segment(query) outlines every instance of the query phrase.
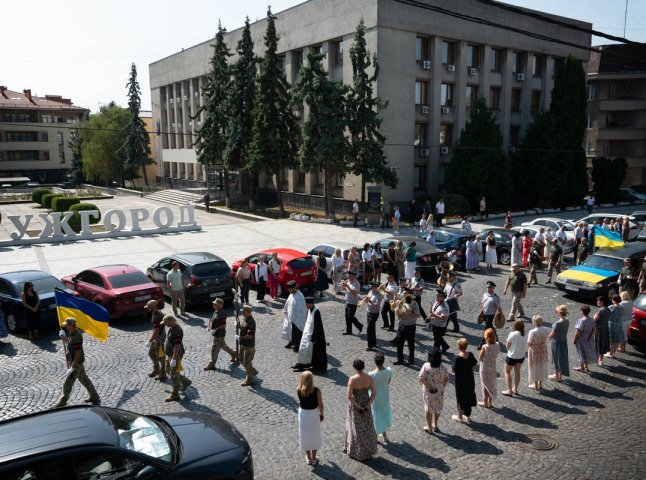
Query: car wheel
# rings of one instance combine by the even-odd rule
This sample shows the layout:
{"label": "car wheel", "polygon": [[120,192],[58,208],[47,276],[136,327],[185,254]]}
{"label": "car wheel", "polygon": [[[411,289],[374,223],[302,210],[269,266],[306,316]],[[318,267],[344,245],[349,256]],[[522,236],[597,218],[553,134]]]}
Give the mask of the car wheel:
{"label": "car wheel", "polygon": [[5,315],[5,320],[7,327],[8,331],[15,333],[18,329],[18,321],[16,316],[14,312],[10,312]]}
{"label": "car wheel", "polygon": [[499,263],[505,265],[510,265],[511,261],[511,256],[509,252],[503,252],[499,257]]}

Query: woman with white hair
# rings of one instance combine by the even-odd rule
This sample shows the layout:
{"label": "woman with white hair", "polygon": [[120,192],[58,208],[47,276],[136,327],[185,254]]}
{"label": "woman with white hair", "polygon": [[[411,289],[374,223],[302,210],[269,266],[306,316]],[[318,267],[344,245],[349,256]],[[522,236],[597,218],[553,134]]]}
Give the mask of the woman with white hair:
{"label": "woman with white hair", "polygon": [[[620,304],[623,309],[622,318],[622,326],[627,340],[628,330],[632,322],[632,316],[633,302],[631,299],[630,295],[626,290],[620,293],[621,300]],[[625,354],[626,341],[620,343],[618,351]]]}
{"label": "woman with white hair", "polygon": [[549,335],[551,342],[551,350],[555,373],[549,376],[549,378],[558,382],[562,381],[562,376],[569,376],[569,369],[567,335],[569,327],[568,312],[566,305],[559,305],[555,311],[559,319],[553,324],[551,333]]}

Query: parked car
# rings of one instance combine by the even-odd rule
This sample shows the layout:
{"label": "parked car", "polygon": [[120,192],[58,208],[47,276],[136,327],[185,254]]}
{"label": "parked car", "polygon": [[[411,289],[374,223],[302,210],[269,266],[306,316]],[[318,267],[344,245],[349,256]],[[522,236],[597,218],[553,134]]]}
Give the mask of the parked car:
{"label": "parked car", "polygon": [[628,341],[637,345],[646,346],[646,292],[642,292],[635,300],[633,306],[633,318],[628,331]]}
{"label": "parked car", "polygon": [[559,274],[554,282],[556,287],[570,294],[585,297],[595,297],[601,295],[608,295],[617,289],[616,281],[623,266],[623,258],[630,258],[634,267],[640,268],[646,254],[646,244],[639,242],[616,249],[601,249],[589,257],[580,265],[568,269]]}
{"label": "parked car", "polygon": [[[434,229],[436,242],[436,247],[446,252],[455,251],[456,255],[455,268],[464,270],[466,265],[466,244],[469,236],[476,233],[470,233],[458,230],[439,228]],[[418,236],[418,243],[423,242],[428,245],[426,238],[429,237],[427,233],[420,233]]]}
{"label": "parked car", "polygon": [[[281,265],[279,276],[279,283],[278,292],[279,296],[286,296],[287,292],[286,283],[291,280],[295,280],[301,290],[313,290],[317,274],[316,266],[310,254],[288,248],[271,248],[253,254],[241,259],[234,261],[231,266],[233,277],[244,260],[248,261],[250,270],[253,272],[260,256],[264,256],[267,262],[271,257],[273,252],[277,252],[279,261]],[[253,286],[255,283],[253,273],[250,280]]]}
{"label": "parked car", "polygon": [[513,233],[510,229],[506,229],[497,227],[497,228],[486,229],[479,232],[474,232],[475,235],[479,235],[481,237],[483,256],[481,260],[484,261],[485,249],[485,240],[489,231],[493,232],[496,243],[496,248],[498,263],[504,265],[511,265],[511,241]]}
{"label": "parked car", "polygon": [[412,236],[399,236],[399,235],[378,240],[373,244],[380,243],[382,251],[386,251],[391,241],[397,243],[400,239],[407,248],[412,241],[416,241],[416,268],[420,269],[423,275],[432,274],[436,273],[436,267],[439,267],[440,262],[447,259],[446,253],[443,249],[435,247],[416,237]]}
{"label": "parked car", "polygon": [[108,310],[110,317],[115,318],[126,316],[145,314],[145,304],[152,299],[157,300],[160,310],[164,307],[164,299],[161,288],[150,280],[143,272],[129,265],[120,264],[95,267],[85,270],[77,274],[64,277],[60,280],[65,286],[77,292],[80,296],[103,306]]}
{"label": "parked car", "polygon": [[[319,251],[323,251],[324,255],[328,261],[327,264],[327,274],[329,279],[332,280],[332,273],[331,258],[336,250],[336,248],[340,248],[342,256],[344,260],[343,268],[345,273],[348,268],[348,258],[351,247],[356,244],[348,242],[336,242],[336,245],[326,244],[321,244],[309,250],[308,252],[312,257],[315,262]],[[360,253],[361,248],[358,244],[357,248]]]}
{"label": "parked car", "polygon": [[646,241],[646,211],[633,211],[630,215],[638,225],[638,233],[637,240]]}
{"label": "parked car", "polygon": [[[584,222],[588,224],[595,223],[597,220],[606,218],[611,219],[622,220],[627,215],[623,214],[609,213],[594,213],[583,218],[573,223]],[[628,239],[630,241],[636,239],[639,233],[639,226],[634,218],[630,215],[628,215],[630,221],[630,231]]]}
{"label": "parked car", "polygon": [[71,406],[31,414],[0,422],[0,478],[8,480],[64,479],[193,479],[233,479],[248,480],[254,477],[252,454],[249,444],[237,429],[219,416],[211,413],[186,411],[155,416],[144,415],[119,409],[97,406]]}
{"label": "parked car", "polygon": [[44,325],[58,325],[54,292],[58,289],[70,293],[74,292],[61,283],[58,279],[47,273],[37,270],[26,270],[4,273],[0,274],[0,307],[3,311],[8,330],[13,332],[26,327],[22,302],[22,294],[25,282],[31,282],[40,299],[41,320]]}
{"label": "parked car", "polygon": [[620,192],[622,201],[628,201],[632,203],[642,203],[646,202],[646,193],[640,193],[632,188],[628,187],[619,188]]}
{"label": "parked car", "polygon": [[226,301],[231,301],[233,297],[233,282],[229,265],[222,258],[207,252],[191,252],[189,253],[179,253],[162,258],[146,269],[148,278],[160,287],[165,296],[170,296],[166,278],[173,262],[178,262],[182,277],[187,305],[196,305],[210,301],[218,297],[222,298]]}
{"label": "parked car", "polygon": [[[521,233],[521,236],[523,236],[525,231],[529,231],[531,239],[534,239],[539,232],[541,228],[547,228],[536,225],[522,225],[524,226],[514,227],[511,230],[517,231]],[[562,249],[565,256],[572,253],[574,249],[574,242],[573,237],[568,237],[565,248]],[[555,236],[555,230],[551,233]]]}
{"label": "parked car", "polygon": [[554,235],[559,230],[561,226],[564,226],[567,239],[566,245],[563,249],[565,254],[570,254],[574,250],[575,244],[575,239],[574,230],[576,225],[571,222],[571,221],[564,219],[552,217],[540,217],[542,218],[537,218],[529,222],[523,222],[520,227],[531,226],[539,228],[537,229],[551,227]]}

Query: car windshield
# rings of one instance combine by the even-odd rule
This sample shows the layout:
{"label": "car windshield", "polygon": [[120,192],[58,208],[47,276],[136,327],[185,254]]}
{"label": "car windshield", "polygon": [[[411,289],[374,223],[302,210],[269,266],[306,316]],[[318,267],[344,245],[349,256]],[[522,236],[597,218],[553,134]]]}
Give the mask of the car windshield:
{"label": "car windshield", "polygon": [[607,257],[602,255],[596,255],[596,254],[589,257],[583,263],[586,267],[597,268],[605,270],[618,272],[622,270],[623,264],[623,260],[620,258]]}
{"label": "car windshield", "polygon": [[192,267],[192,274],[199,277],[211,276],[228,273],[230,269],[226,262],[222,261],[215,261],[213,262],[209,262],[197,264]]}
{"label": "car windshield", "polygon": [[[59,289],[65,291],[69,291],[60,281],[53,277],[44,277],[41,278],[29,280],[33,285],[35,292],[39,294],[42,294],[54,291],[55,289]],[[24,282],[21,282],[16,285],[21,293],[24,289]]]}
{"label": "car windshield", "polygon": [[158,459],[170,462],[173,457],[173,450],[172,446],[176,441],[171,430],[151,418],[130,412],[119,410],[106,409],[106,413],[116,431],[119,443],[119,447]]}
{"label": "car windshield", "polygon": [[141,272],[131,272],[129,273],[125,273],[112,276],[108,278],[109,283],[111,284],[113,288],[121,288],[150,283],[150,280]]}
{"label": "car windshield", "polygon": [[452,237],[449,233],[440,231],[436,231],[435,233],[436,241],[442,243],[450,241]]}
{"label": "car windshield", "polygon": [[310,268],[315,266],[315,264],[311,257],[307,256],[309,257],[305,257],[294,259],[287,264],[293,269],[301,269]]}
{"label": "car windshield", "polygon": [[557,221],[556,223],[560,226],[558,227],[565,226],[564,230],[567,231],[572,231],[574,230],[574,226],[571,222],[567,221]]}

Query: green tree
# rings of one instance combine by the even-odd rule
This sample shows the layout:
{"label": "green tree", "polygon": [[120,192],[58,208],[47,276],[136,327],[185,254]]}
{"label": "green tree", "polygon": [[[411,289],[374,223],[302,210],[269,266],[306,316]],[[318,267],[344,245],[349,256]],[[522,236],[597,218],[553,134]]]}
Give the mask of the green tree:
{"label": "green tree", "polygon": [[123,157],[120,152],[120,148],[123,144],[126,136],[125,131],[131,117],[127,109],[117,106],[113,101],[108,104],[101,106],[98,113],[90,115],[89,119],[79,124],[80,138],[82,143],[81,150],[82,161],[85,178],[94,182],[107,184],[117,180],[122,186],[124,181],[123,162]]}
{"label": "green tree", "polygon": [[595,197],[598,203],[616,203],[619,199],[619,189],[625,178],[628,166],[626,159],[621,157],[611,159],[604,157],[593,159],[592,180],[594,185]]}
{"label": "green tree", "polygon": [[252,141],[250,146],[247,167],[252,171],[258,172],[263,171],[269,175],[274,176],[279,214],[282,218],[285,214],[281,189],[281,176],[283,168],[294,168],[298,166],[298,162],[296,158],[297,148],[296,142],[297,132],[297,124],[290,106],[290,97],[289,86],[282,68],[282,57],[277,54],[278,37],[276,32],[275,23],[276,18],[269,9],[267,13],[268,21],[264,41],[266,50],[261,63],[259,75],[257,79],[256,94],[254,103],[252,133]]}
{"label": "green tree", "polygon": [[155,162],[150,156],[151,152],[149,135],[144,122],[140,117],[141,99],[141,93],[137,78],[137,72],[136,65],[132,62],[129,80],[125,87],[128,89],[128,111],[130,115],[130,119],[125,129],[126,135],[124,142],[120,148],[120,152],[124,159],[124,181],[129,180],[133,181],[139,177],[139,171],[142,171],[145,185],[149,185],[145,167]]}
{"label": "green tree", "polygon": [[[210,63],[210,70],[205,84],[202,89],[202,94],[204,101],[202,106],[197,112],[194,119],[198,118],[203,112],[204,116],[202,126],[197,132],[195,144],[198,162],[206,166],[207,173],[212,165],[223,164],[222,159],[226,143],[224,135],[228,122],[226,103],[230,81],[230,71],[227,61],[231,54],[229,49],[224,40],[225,28],[219,23],[212,57]],[[226,207],[231,207],[231,200],[228,168],[224,167],[224,189],[225,203]]]}
{"label": "green tree", "polygon": [[[396,174],[388,165],[384,152],[385,136],[379,132],[382,120],[378,112],[386,107],[387,103],[374,94],[373,84],[377,80],[379,73],[379,66],[376,55],[371,57],[366,45],[364,22],[362,18],[356,29],[350,51],[353,74],[353,83],[347,94],[347,117],[350,142],[347,154],[352,173],[361,176],[361,203],[367,208],[365,201],[366,190],[365,186],[367,182],[376,183],[383,183],[393,188],[397,187],[398,179]],[[367,71],[372,67],[372,75]]]}
{"label": "green tree", "polygon": [[486,196],[488,208],[492,211],[503,210],[508,207],[510,189],[509,164],[507,157],[501,150],[503,141],[499,126],[493,114],[489,109],[484,98],[480,97],[471,109],[470,116],[460,134],[459,139],[453,151],[446,173],[448,192],[465,196],[473,212],[479,208],[479,200],[482,195]]}
{"label": "green tree", "polygon": [[226,146],[223,155],[224,164],[227,169],[237,169],[250,173],[250,183],[247,193],[249,193],[249,206],[251,210],[255,210],[255,197],[257,193],[258,175],[256,170],[247,164],[249,149],[252,137],[253,114],[255,90],[256,60],[253,51],[253,43],[251,36],[249,20],[247,16],[241,39],[238,43],[236,50],[239,58],[231,68],[231,75],[232,79],[228,93],[226,110],[229,118],[225,132]]}
{"label": "green tree", "polygon": [[70,140],[68,145],[72,152],[71,165],[69,173],[69,178],[74,186],[78,186],[84,183],[82,157],[82,140],[78,129],[75,129],[70,132]]}
{"label": "green tree", "polygon": [[322,67],[323,54],[316,54],[310,53],[307,58],[307,62],[300,70],[293,95],[294,102],[305,103],[309,108],[309,114],[302,126],[302,142],[300,150],[301,167],[307,172],[324,171],[324,183],[325,213],[328,218],[335,219],[335,213],[332,182],[333,175],[348,173],[349,167],[346,163],[348,143],[345,133],[346,123],[346,87],[328,78],[327,72]]}

